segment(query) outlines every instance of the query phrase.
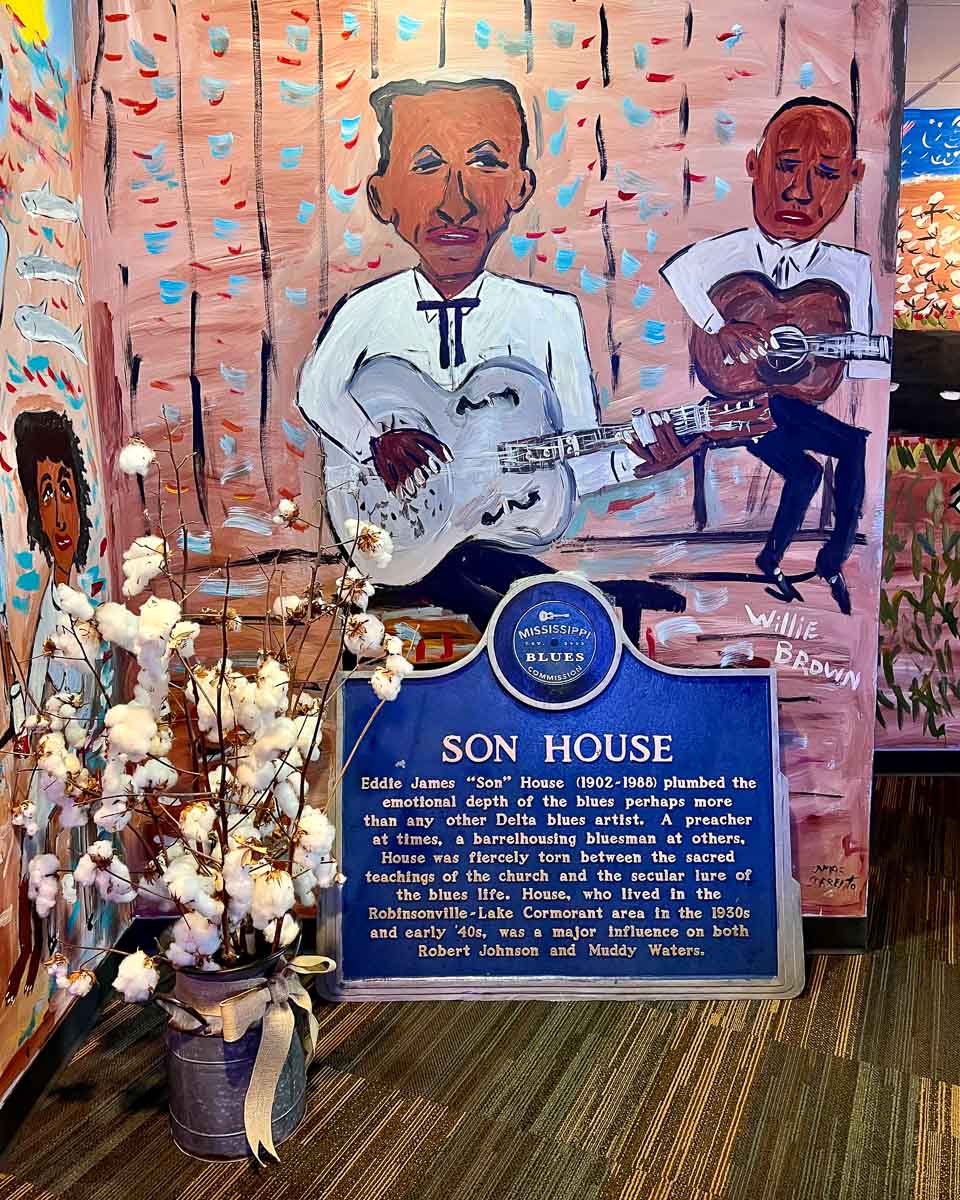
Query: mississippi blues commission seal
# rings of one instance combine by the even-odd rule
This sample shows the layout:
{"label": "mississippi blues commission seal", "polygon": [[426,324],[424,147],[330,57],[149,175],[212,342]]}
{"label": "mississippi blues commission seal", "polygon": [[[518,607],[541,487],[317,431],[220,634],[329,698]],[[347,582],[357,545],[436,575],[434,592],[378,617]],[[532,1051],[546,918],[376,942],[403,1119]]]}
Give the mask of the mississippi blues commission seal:
{"label": "mississippi blues commission seal", "polygon": [[512,588],[493,614],[485,638],[492,668],[501,685],[516,698],[533,707],[562,710],[575,707],[597,696],[613,678],[618,666],[622,645],[620,623],[605,597],[581,577],[558,573],[528,578]]}
{"label": "mississippi blues commission seal", "polygon": [[518,620],[513,633],[513,649],[516,660],[526,675],[540,683],[555,686],[567,685],[582,677],[590,667],[596,654],[597,638],[594,624],[581,609],[571,604],[543,603],[527,609]]}

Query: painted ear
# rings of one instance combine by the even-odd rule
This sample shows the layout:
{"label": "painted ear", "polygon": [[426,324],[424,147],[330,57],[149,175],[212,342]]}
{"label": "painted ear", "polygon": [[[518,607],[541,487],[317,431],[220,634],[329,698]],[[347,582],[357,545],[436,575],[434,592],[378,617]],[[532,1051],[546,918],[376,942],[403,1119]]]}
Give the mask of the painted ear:
{"label": "painted ear", "polygon": [[866,166],[862,159],[855,159],[851,165],[850,174],[851,179],[857,183],[862,182],[865,174]]}
{"label": "painted ear", "polygon": [[746,159],[746,171],[749,178],[752,179],[756,178],[758,163],[758,157],[755,149],[751,149],[748,153]]}
{"label": "painted ear", "polygon": [[366,191],[369,208],[377,220],[384,224],[391,224],[391,217],[384,205],[382,197],[382,189],[384,182],[382,175],[376,174],[370,177],[367,182]]}
{"label": "painted ear", "polygon": [[536,176],[532,169],[526,167],[521,173],[519,186],[510,203],[510,209],[512,213],[518,213],[524,208],[534,193],[536,186]]}

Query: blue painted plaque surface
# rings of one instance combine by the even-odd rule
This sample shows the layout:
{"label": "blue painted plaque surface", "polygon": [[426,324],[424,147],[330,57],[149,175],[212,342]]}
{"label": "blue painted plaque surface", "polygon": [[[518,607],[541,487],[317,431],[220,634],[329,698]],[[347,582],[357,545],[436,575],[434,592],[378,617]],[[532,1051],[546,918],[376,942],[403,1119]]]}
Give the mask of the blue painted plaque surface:
{"label": "blue painted plaque surface", "polygon": [[[597,591],[568,576],[540,577],[515,590],[500,607],[478,651],[452,669],[414,675],[376,718],[345,773],[339,817],[343,885],[338,954],[344,994],[359,980],[470,981],[473,995],[483,980],[656,981],[696,984],[697,980],[785,981],[783,930],[784,877],[785,797],[780,797],[772,671],[679,672],[656,666],[623,644],[619,622]],[[354,677],[343,688],[341,756],[350,753],[377,702],[366,678]]]}

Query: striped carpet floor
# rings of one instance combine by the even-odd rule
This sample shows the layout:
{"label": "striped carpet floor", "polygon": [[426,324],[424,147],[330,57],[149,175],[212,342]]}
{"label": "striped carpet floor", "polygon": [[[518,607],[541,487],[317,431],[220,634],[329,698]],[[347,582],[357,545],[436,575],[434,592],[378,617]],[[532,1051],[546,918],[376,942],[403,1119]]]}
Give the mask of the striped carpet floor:
{"label": "striped carpet floor", "polygon": [[159,1015],[110,1002],[94,1031],[26,1122],[0,1167],[0,1200],[257,1200],[281,1196],[309,1200],[739,1200],[941,1200],[960,1197],[960,973],[957,920],[960,807],[951,781],[882,780],[875,799],[872,899],[872,954],[811,960],[807,993],[793,1002],[365,1004],[322,1008],[319,1063],[310,1076],[308,1117],[274,1168],[199,1163],[178,1154],[166,1127]]}

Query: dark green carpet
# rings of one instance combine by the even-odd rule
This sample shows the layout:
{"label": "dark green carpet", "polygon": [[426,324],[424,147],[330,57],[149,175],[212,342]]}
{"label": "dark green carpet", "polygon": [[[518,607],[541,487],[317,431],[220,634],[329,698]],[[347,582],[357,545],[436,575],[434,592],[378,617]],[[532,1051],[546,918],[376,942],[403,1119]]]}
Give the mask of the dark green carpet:
{"label": "dark green carpet", "polygon": [[310,1080],[308,1116],[299,1133],[281,1149],[281,1166],[203,1165],[178,1154],[167,1135],[159,1014],[109,1002],[94,1032],[25,1123],[2,1164],[0,1200],[36,1200],[51,1195],[87,1200],[247,1200],[277,1196],[317,1200],[879,1200],[939,1200],[960,1196],[960,933],[957,922],[960,803],[953,781],[886,780],[876,795],[871,903],[873,954],[813,959],[806,994],[796,1002],[372,1004],[321,1009],[321,1048]]}

